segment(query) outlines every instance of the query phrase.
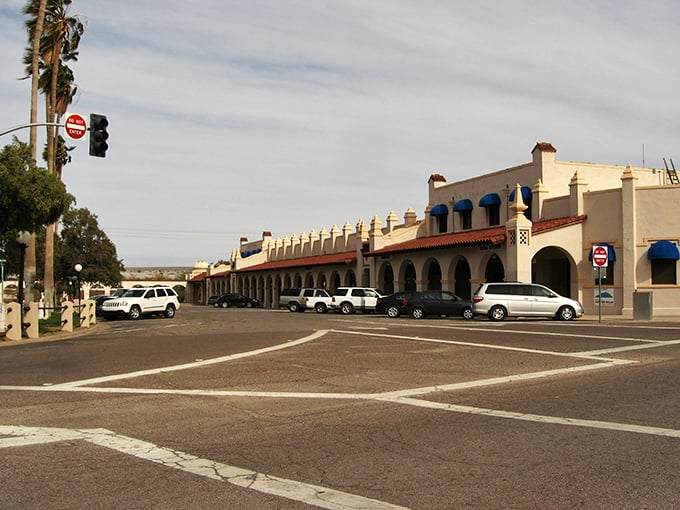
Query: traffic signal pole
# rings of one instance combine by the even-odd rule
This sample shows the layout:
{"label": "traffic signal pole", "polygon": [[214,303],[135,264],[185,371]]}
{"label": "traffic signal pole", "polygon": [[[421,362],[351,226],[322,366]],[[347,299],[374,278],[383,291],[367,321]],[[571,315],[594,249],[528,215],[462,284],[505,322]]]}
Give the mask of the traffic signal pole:
{"label": "traffic signal pole", "polygon": [[40,123],[30,123],[17,126],[0,132],[0,136],[2,136],[18,130],[32,127],[45,126],[52,126],[59,127],[64,124],[58,123],[52,123],[42,122]]}

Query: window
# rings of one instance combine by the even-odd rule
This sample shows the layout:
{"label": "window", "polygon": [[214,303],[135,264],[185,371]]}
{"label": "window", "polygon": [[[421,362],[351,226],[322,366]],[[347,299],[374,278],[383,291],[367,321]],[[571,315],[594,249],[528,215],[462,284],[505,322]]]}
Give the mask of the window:
{"label": "window", "polygon": [[437,220],[438,228],[438,233],[443,233],[447,232],[448,228],[448,214],[444,215],[442,215],[436,216]]}
{"label": "window", "polygon": [[652,284],[669,284],[673,285],[677,284],[677,264],[676,260],[668,259],[657,259],[651,260],[652,278]]}
{"label": "window", "polygon": [[471,229],[472,227],[472,211],[470,210],[463,210],[465,211],[460,211],[461,227],[464,230]]}
{"label": "window", "polygon": [[[614,261],[609,259],[607,268],[602,268],[602,278],[601,283],[604,285],[614,285]],[[597,270],[594,270],[595,280],[595,284],[599,284],[599,279],[597,276]]]}
{"label": "window", "polygon": [[165,297],[167,295],[165,290],[158,288],[160,289],[156,289],[156,292],[157,296],[161,297]]}
{"label": "window", "polygon": [[488,225],[491,226],[500,225],[500,207],[501,206],[497,205],[486,206],[487,212]]}

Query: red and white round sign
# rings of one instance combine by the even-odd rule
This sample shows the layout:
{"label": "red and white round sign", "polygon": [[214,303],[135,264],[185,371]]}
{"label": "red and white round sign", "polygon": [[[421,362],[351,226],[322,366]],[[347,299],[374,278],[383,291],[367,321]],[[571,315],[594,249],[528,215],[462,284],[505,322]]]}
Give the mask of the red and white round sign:
{"label": "red and white round sign", "polygon": [[74,140],[80,140],[86,135],[87,131],[87,123],[85,119],[82,115],[75,113],[67,113],[66,118],[64,124],[65,132],[68,137]]}
{"label": "red and white round sign", "polygon": [[607,267],[608,263],[608,252],[607,247],[603,246],[594,246],[592,254],[593,267]]}

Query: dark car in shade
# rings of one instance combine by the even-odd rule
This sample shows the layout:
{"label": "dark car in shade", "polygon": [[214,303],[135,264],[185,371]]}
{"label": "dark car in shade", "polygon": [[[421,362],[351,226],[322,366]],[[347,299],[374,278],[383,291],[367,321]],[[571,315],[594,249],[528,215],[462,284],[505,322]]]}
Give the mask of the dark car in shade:
{"label": "dark car in shade", "polygon": [[404,300],[414,295],[415,291],[404,291],[402,292],[398,292],[384,296],[379,297],[375,309],[376,313],[385,314],[390,317],[395,318],[400,316]]}
{"label": "dark car in shade", "polygon": [[410,315],[416,319],[420,319],[430,316],[448,316],[461,317],[465,319],[473,319],[472,306],[472,301],[464,299],[450,292],[438,290],[429,290],[414,293],[410,296],[404,298],[401,308],[401,313]]}
{"label": "dark car in shade", "polygon": [[252,308],[261,306],[259,300],[235,293],[221,294],[214,303],[213,306],[217,308],[242,307]]}
{"label": "dark car in shade", "polygon": [[103,302],[109,300],[114,299],[114,296],[108,295],[95,295],[97,296],[92,296],[90,299],[95,302],[95,312],[96,316],[102,316],[102,306]]}

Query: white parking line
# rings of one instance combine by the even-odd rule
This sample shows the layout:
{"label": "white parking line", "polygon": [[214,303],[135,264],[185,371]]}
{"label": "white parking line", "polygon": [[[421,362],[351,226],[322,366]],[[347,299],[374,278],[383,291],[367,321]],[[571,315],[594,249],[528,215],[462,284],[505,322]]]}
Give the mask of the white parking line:
{"label": "white parking line", "polygon": [[231,484],[248,489],[285,498],[318,507],[334,510],[375,509],[396,510],[404,507],[357,495],[320,486],[283,478],[200,458],[187,453],[158,446],[152,443],[116,434],[105,429],[77,430],[15,426],[0,426],[0,435],[11,436],[7,438],[0,438],[0,448],[14,447],[64,441],[82,440],[148,461],[196,475]]}

